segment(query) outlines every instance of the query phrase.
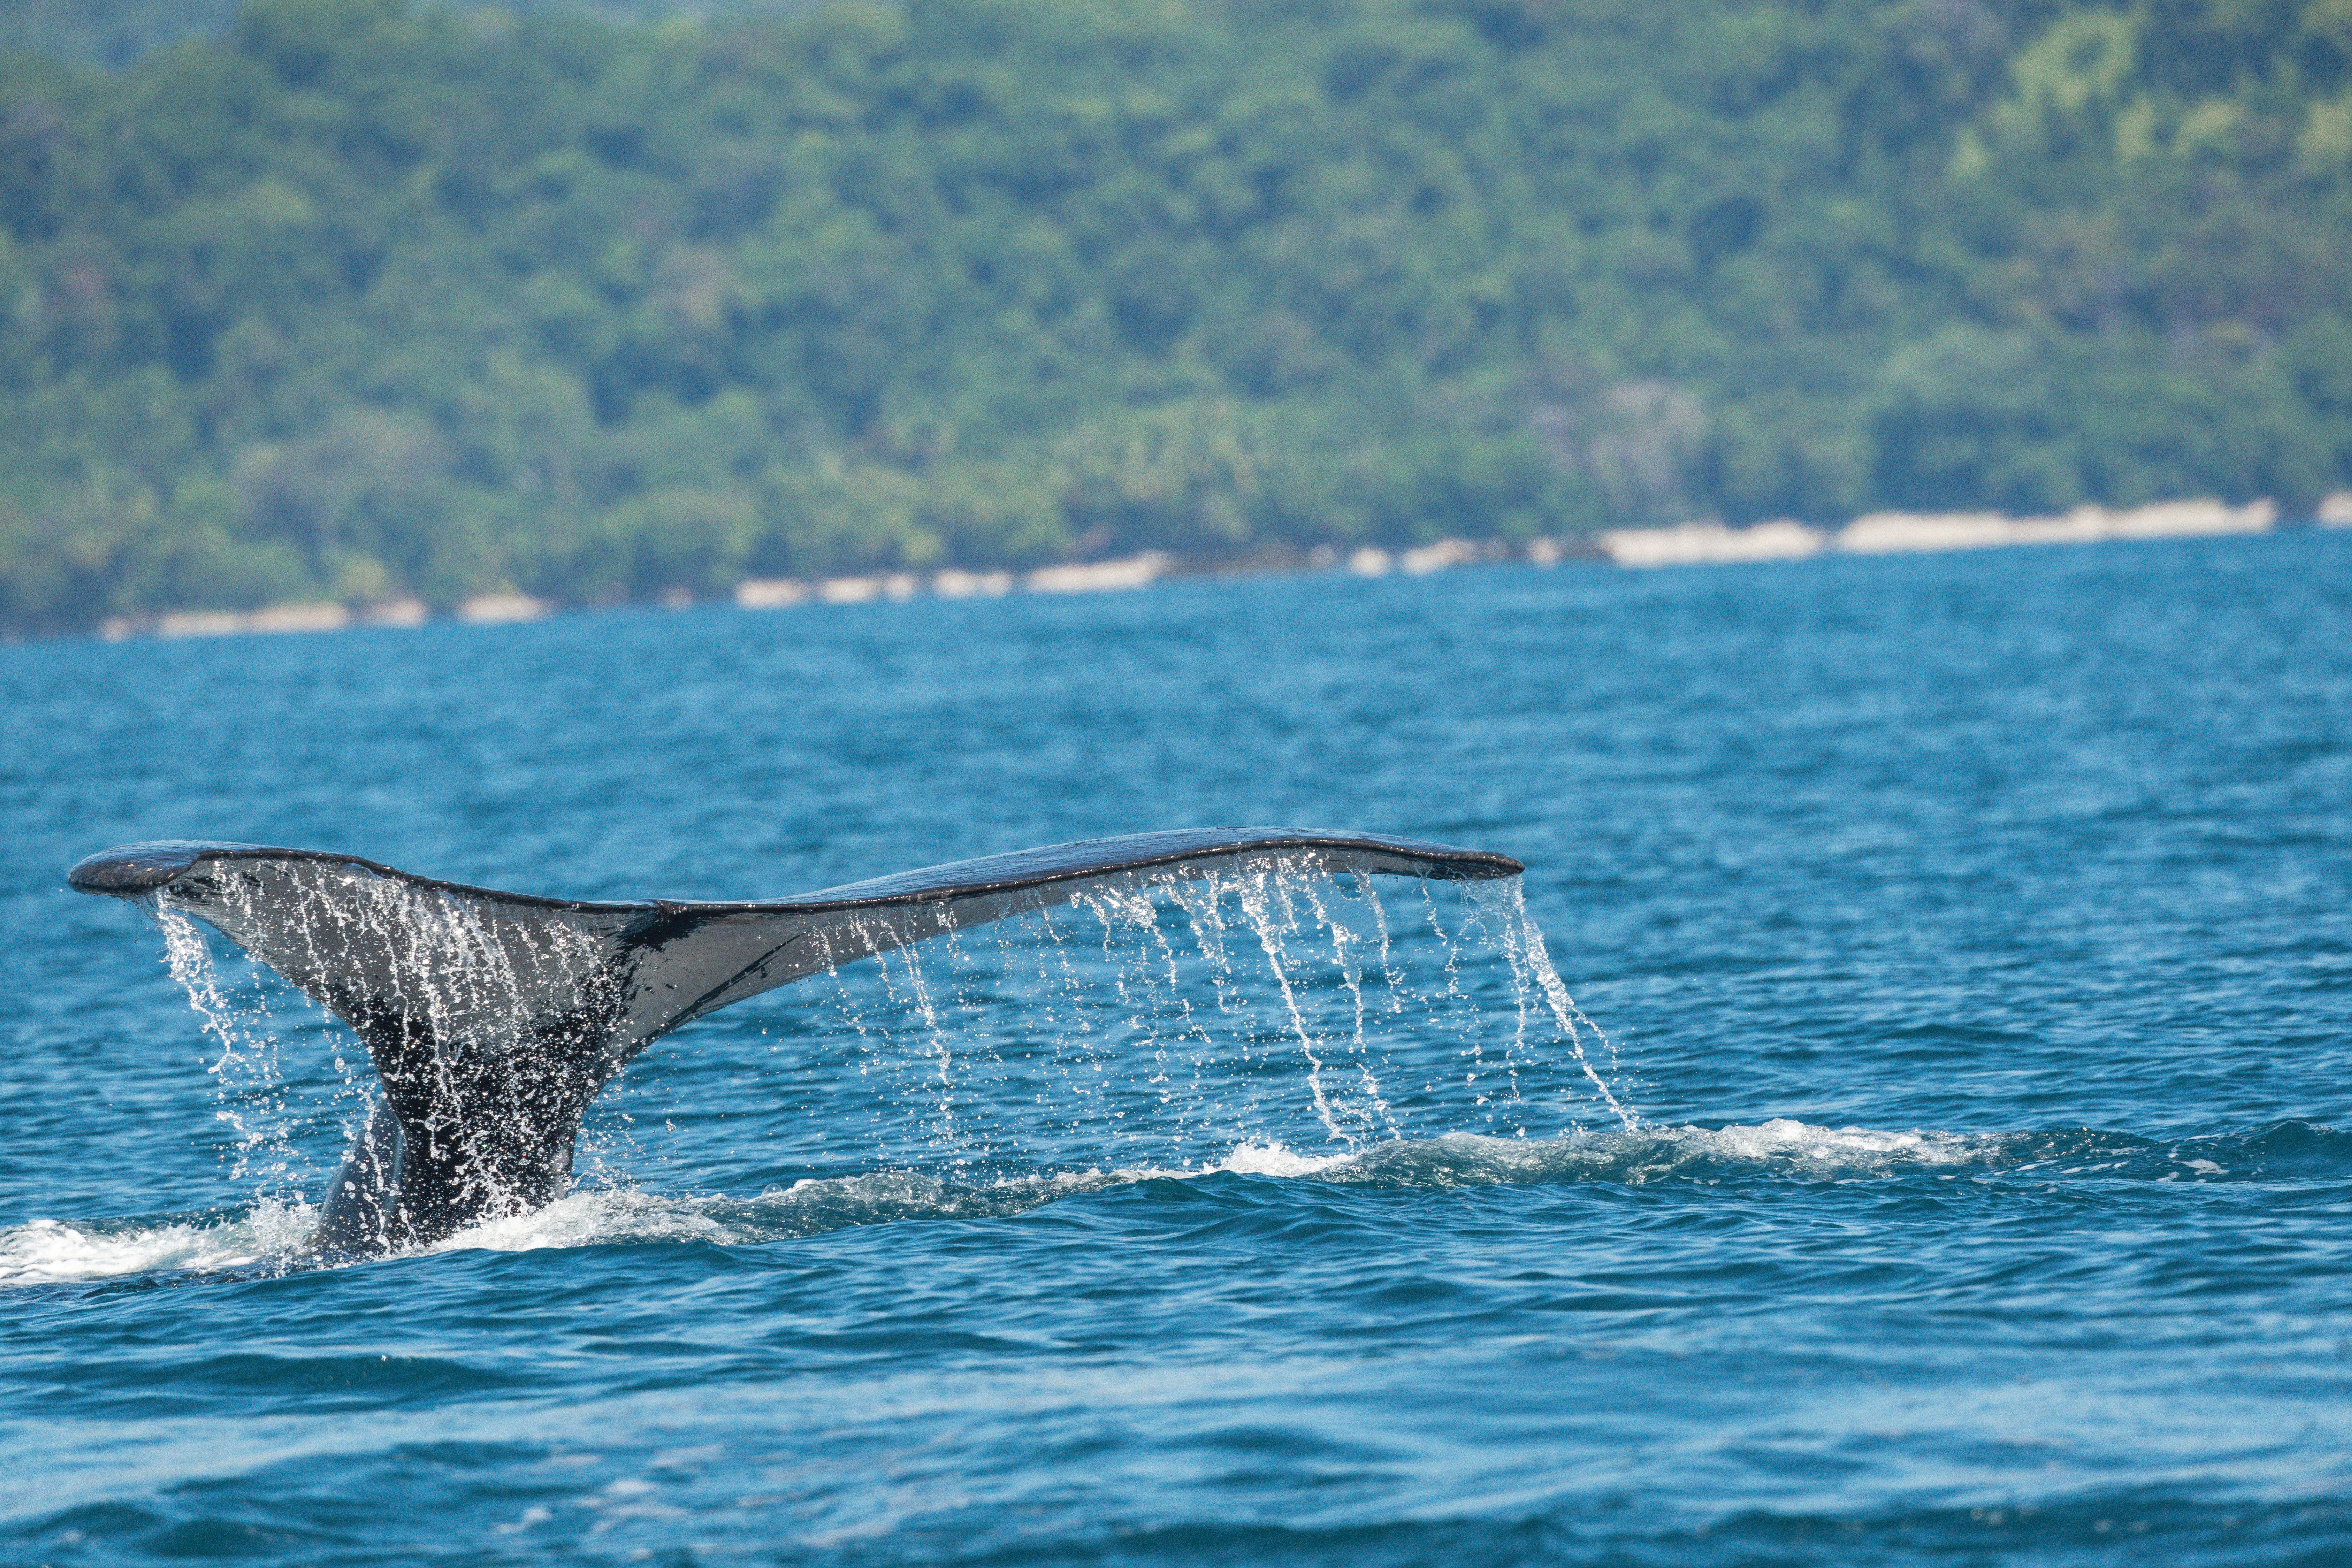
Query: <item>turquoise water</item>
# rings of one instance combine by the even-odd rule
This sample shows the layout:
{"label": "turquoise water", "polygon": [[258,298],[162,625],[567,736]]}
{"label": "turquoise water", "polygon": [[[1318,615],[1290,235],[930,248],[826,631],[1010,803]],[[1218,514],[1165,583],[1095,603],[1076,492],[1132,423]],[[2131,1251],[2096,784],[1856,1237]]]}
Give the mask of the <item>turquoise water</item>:
{"label": "turquoise water", "polygon": [[[1420,580],[1255,579],[1085,598],[614,615],[318,637],[0,647],[0,892],[7,921],[0,1089],[0,1561],[217,1558],[298,1562],[2336,1563],[2352,1551],[2352,536],[2306,536],[1635,573],[1491,567]],[[1591,1075],[1500,936],[1512,911],[1450,889],[1282,879],[1132,911],[1077,909],[772,993],[657,1043],[592,1115],[573,1196],[421,1254],[324,1269],[299,1258],[304,1220],[367,1087],[348,1040],[220,943],[192,975],[229,1005],[208,1034],[137,910],[64,890],[73,858],[128,839],[205,837],[344,848],[430,875],[583,898],[772,896],[958,857],[1160,826],[1256,822],[1374,828],[1507,852],[1575,1003]]]}

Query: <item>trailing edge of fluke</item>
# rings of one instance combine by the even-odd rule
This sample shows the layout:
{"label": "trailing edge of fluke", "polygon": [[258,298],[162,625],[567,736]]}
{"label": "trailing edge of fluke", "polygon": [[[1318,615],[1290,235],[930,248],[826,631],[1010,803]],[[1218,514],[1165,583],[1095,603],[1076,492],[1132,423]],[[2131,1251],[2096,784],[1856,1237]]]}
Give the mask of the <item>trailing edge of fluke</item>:
{"label": "trailing edge of fluke", "polygon": [[415,876],[356,856],[236,844],[170,842],[124,846],[81,860],[68,876],[76,889],[153,902],[203,919],[350,1025],[368,1048],[383,1091],[331,1186],[314,1245],[324,1252],[363,1255],[437,1240],[482,1219],[531,1210],[557,1198],[568,1184],[581,1118],[591,1100],[646,1044],[697,1016],[834,965],[1076,898],[1091,888],[1202,877],[1254,860],[1303,863],[1323,871],[1476,880],[1518,875],[1522,864],[1505,856],[1370,834],[1273,828],[1215,828],[1157,832],[1060,845],[941,865],[781,900],[751,902],[590,902],[513,894]]}

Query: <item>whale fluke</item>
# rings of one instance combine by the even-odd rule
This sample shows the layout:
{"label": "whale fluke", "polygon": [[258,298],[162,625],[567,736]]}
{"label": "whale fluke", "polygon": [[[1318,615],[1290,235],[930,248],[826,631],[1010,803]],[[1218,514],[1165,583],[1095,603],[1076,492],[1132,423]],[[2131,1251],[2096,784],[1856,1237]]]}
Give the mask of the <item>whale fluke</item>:
{"label": "whale fluke", "polygon": [[593,1097],[651,1040],[713,1010],[838,964],[940,934],[1070,901],[1091,888],[1202,877],[1249,860],[1303,861],[1323,870],[1471,880],[1517,875],[1524,867],[1507,857],[1373,834],[1221,827],[1139,834],[960,861],[780,900],[751,902],[591,902],[520,895],[420,877],[357,856],[237,844],[171,842],[132,845],[86,858],[68,876],[76,889],[151,901],[202,919],[350,1025],[370,1051],[383,1093],[331,1186],[316,1245],[328,1251],[362,1254],[439,1239],[476,1221],[542,1206],[565,1190],[582,1117]]}

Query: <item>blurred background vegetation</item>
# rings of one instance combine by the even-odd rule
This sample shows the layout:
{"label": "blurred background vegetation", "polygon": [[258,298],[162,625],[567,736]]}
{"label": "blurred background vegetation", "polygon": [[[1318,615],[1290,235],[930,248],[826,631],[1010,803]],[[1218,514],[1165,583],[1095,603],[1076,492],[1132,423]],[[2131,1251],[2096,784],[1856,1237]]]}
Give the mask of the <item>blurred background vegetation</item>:
{"label": "blurred background vegetation", "polygon": [[1839,520],[1872,507],[2045,509],[2203,494],[2275,497],[2291,516],[2352,476],[2352,0],[905,0],[905,4],[400,4],[395,0],[4,0],[0,62],[0,628],[72,628],[127,611],[519,590],[578,604],[726,588],[743,576],[1031,563],[1156,547],[1198,556],[1717,518]]}

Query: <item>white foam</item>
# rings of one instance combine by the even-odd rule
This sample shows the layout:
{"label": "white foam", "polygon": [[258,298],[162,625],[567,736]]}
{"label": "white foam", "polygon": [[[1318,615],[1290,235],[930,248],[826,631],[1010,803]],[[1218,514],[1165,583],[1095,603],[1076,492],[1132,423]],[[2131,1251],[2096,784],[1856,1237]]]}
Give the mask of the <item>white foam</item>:
{"label": "white foam", "polygon": [[212,1222],[181,1221],[147,1228],[116,1230],[44,1219],[0,1231],[0,1286],[68,1282],[180,1269],[210,1270],[250,1268],[283,1261],[296,1252],[316,1226],[318,1214],[308,1205],[264,1202],[244,1215]]}
{"label": "white foam", "polygon": [[1675,1175],[1696,1165],[1746,1166],[1814,1179],[1867,1178],[1912,1168],[1996,1162],[2006,1142],[2000,1135],[1823,1127],[1785,1118],[1719,1129],[1651,1125],[1543,1139],[1506,1138],[1460,1131],[1424,1141],[1398,1141],[1370,1146],[1358,1153],[1292,1171],[1265,1161],[1265,1172],[1343,1183],[1403,1185],[1502,1184],[1555,1181],[1616,1181],[1636,1184]]}
{"label": "white foam", "polygon": [[1198,1173],[1223,1173],[1290,1178],[1314,1177],[1360,1160],[1358,1152],[1310,1155],[1297,1153],[1279,1143],[1264,1144],[1245,1142],[1234,1149],[1223,1160],[1202,1165]]}
{"label": "white foam", "polygon": [[736,1239],[723,1223],[703,1211],[709,1201],[665,1199],[628,1188],[602,1188],[574,1192],[532,1213],[493,1219],[470,1226],[420,1250],[440,1252],[474,1249],[515,1252],[587,1246],[614,1241],[703,1240],[722,1244]]}
{"label": "white foam", "polygon": [[1198,1173],[1146,1168],[1012,1175],[979,1182],[957,1182],[915,1171],[888,1170],[845,1177],[803,1179],[749,1199],[722,1195],[657,1195],[629,1188],[583,1189],[530,1214],[482,1222],[421,1250],[437,1252],[475,1249],[511,1251],[631,1242],[699,1241],[716,1245],[746,1245],[911,1218],[940,1219],[996,1217],[1026,1211],[1056,1199],[1157,1177]]}
{"label": "white foam", "polygon": [[1892,1163],[1947,1164],[1981,1159],[1990,1147],[1985,1136],[1920,1131],[1888,1131],[1855,1127],[1832,1129],[1787,1119],[1774,1119],[1754,1126],[1733,1125],[1712,1131],[1688,1127],[1654,1130],[1658,1135],[1719,1156],[1760,1161],[1795,1161],[1827,1166],[1882,1169]]}

